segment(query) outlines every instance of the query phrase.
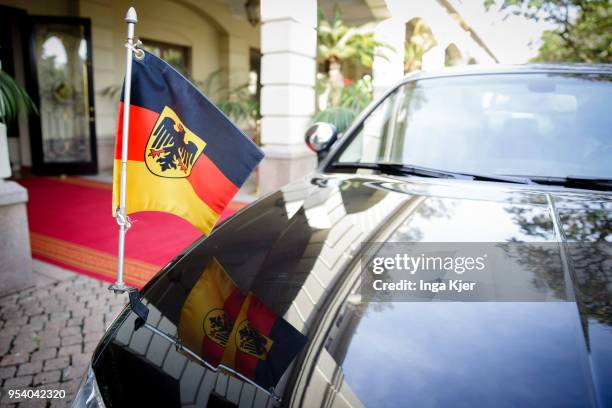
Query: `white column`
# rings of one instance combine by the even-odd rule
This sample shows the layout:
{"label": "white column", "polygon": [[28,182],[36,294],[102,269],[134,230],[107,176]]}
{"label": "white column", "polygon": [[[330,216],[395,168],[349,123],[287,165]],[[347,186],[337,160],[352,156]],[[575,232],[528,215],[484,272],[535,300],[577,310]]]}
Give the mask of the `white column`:
{"label": "white column", "polygon": [[404,75],[404,57],[405,35],[405,23],[401,20],[394,18],[390,18],[381,22],[376,26],[374,35],[376,40],[386,44],[393,48],[380,47],[377,51],[373,63],[373,89],[375,98],[379,96],[394,84],[402,79]]}
{"label": "white column", "polygon": [[316,165],[316,158],[307,148],[304,142],[304,134],[315,108],[315,72],[317,4],[315,0],[261,0],[261,44],[262,54],[261,81],[262,85],[261,98],[261,138],[266,156],[260,167],[260,189],[264,193],[275,189],[312,171]]}

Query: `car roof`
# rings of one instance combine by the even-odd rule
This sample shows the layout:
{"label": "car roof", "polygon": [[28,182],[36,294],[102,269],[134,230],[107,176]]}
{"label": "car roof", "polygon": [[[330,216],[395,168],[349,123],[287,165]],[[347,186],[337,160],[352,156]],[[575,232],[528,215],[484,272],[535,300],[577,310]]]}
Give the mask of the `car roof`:
{"label": "car roof", "polygon": [[409,74],[400,82],[403,83],[425,79],[462,76],[479,75],[541,73],[585,74],[612,74],[612,64],[593,64],[571,63],[529,63],[531,64],[504,65],[506,64],[484,65],[470,65],[458,67],[448,67],[440,70],[424,71],[418,71]]}

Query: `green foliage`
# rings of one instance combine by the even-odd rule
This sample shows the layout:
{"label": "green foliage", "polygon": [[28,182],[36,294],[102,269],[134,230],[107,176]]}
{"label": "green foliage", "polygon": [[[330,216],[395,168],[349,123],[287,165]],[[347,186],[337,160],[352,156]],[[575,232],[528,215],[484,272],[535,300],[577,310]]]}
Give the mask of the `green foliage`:
{"label": "green foliage", "polygon": [[226,98],[218,100],[215,103],[219,109],[235,122],[241,122],[245,120],[255,121],[259,116],[259,103],[248,91],[248,85],[242,85],[230,91],[230,92]]}
{"label": "green foliage", "polygon": [[312,122],[325,122],[333,124],[337,129],[339,133],[343,133],[347,129],[357,116],[372,100],[372,88],[371,77],[367,76],[352,84],[344,86],[341,90],[339,102],[333,105],[331,97],[328,101],[328,107],[316,113],[312,118]]}
{"label": "green foliage", "polygon": [[[555,23],[559,27],[553,30],[545,31],[542,36],[542,44],[539,50],[539,54],[533,61],[547,62],[562,61],[570,62],[607,63],[612,62],[612,3],[608,0],[504,0],[501,5],[501,10],[507,10],[517,15],[521,15],[536,21],[543,20]],[[485,0],[484,3],[487,8],[491,8],[497,2],[493,0]]]}
{"label": "green foliage", "polygon": [[115,98],[121,93],[123,87],[124,86],[115,84],[116,85],[110,85],[100,90],[100,95],[114,99]]}
{"label": "green foliage", "polygon": [[386,58],[383,54],[376,54],[382,49],[394,49],[388,45],[375,40],[373,31],[368,29],[348,26],[343,22],[341,10],[337,6],[330,21],[326,20],[324,15],[320,10],[317,31],[318,40],[317,57],[319,63],[324,63],[328,72],[317,79],[316,87],[317,99],[324,98],[322,104],[324,108],[320,110],[313,116],[312,121],[317,122],[321,121],[331,123],[335,125],[339,133],[344,132],[350,125],[356,117],[370,102],[372,98],[372,89],[371,78],[368,74],[363,78],[351,84],[347,84],[342,75],[341,64],[346,61],[351,61],[368,69],[372,67],[375,55]]}
{"label": "green foliage", "polygon": [[358,113],[356,110],[341,106],[336,107],[330,107],[318,112],[313,116],[312,121],[313,123],[318,122],[325,122],[333,124],[335,126],[339,133],[343,133],[355,119]]}
{"label": "green foliage", "polygon": [[371,77],[366,75],[361,79],[352,84],[343,87],[340,98],[340,106],[355,110],[358,112],[364,109],[372,100],[372,86]]}
{"label": "green foliage", "polygon": [[35,105],[23,87],[4,71],[0,70],[0,122],[7,124],[13,121],[20,111],[27,112],[32,112],[39,113]]}
{"label": "green foliage", "polygon": [[339,8],[336,6],[332,20],[326,21],[323,11],[319,11],[319,18],[317,30],[317,55],[319,62],[328,62],[335,61],[352,60],[369,69],[372,65],[377,49],[384,48],[393,49],[389,45],[375,40],[374,33],[370,30],[354,27],[347,26],[342,19],[342,14]]}
{"label": "green foliage", "polygon": [[229,75],[225,69],[220,69],[213,72],[203,81],[198,81],[192,80],[215,104],[218,108],[234,121],[240,124],[247,122],[250,126],[254,126],[254,122],[259,118],[259,101],[249,91],[248,84],[243,84],[233,88],[228,85],[229,81]]}

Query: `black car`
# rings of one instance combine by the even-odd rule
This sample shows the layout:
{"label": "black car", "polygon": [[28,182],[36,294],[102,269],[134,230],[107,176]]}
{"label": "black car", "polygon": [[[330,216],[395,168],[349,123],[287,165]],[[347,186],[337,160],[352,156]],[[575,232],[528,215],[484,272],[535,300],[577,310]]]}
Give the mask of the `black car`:
{"label": "black car", "polygon": [[[74,406],[217,406],[262,407],[266,406],[343,407],[453,406],[538,407],[612,407],[612,66],[532,65],[517,67],[415,74],[405,79],[368,108],[340,138],[329,124],[317,124],[308,131],[307,142],[322,157],[318,171],[258,200],[218,226],[209,236],[199,239],[161,270],[139,293],[148,311],[146,323],[127,307],[108,330],[93,355],[91,366]],[[238,373],[212,367],[177,336],[181,310],[205,268],[215,258],[244,294],[250,292],[308,339],[272,390],[263,389]],[[517,270],[511,282],[542,298],[464,301],[437,299],[367,300],[362,294],[360,260],[369,242],[529,244],[547,245],[545,252],[509,254],[502,261]],[[503,285],[492,288],[502,294]]]}

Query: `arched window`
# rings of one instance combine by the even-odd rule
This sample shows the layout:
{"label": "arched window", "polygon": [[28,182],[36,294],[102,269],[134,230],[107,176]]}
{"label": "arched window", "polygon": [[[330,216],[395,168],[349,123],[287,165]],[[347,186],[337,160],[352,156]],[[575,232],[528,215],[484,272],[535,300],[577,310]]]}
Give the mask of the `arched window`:
{"label": "arched window", "polygon": [[463,64],[463,57],[458,47],[452,43],[447,46],[445,50],[445,66],[449,67],[450,66],[455,66]]}
{"label": "arched window", "polygon": [[417,17],[406,23],[406,36],[404,62],[404,72],[409,72],[421,69],[422,63],[423,55],[437,44],[434,36],[430,28],[425,24],[421,18]]}

